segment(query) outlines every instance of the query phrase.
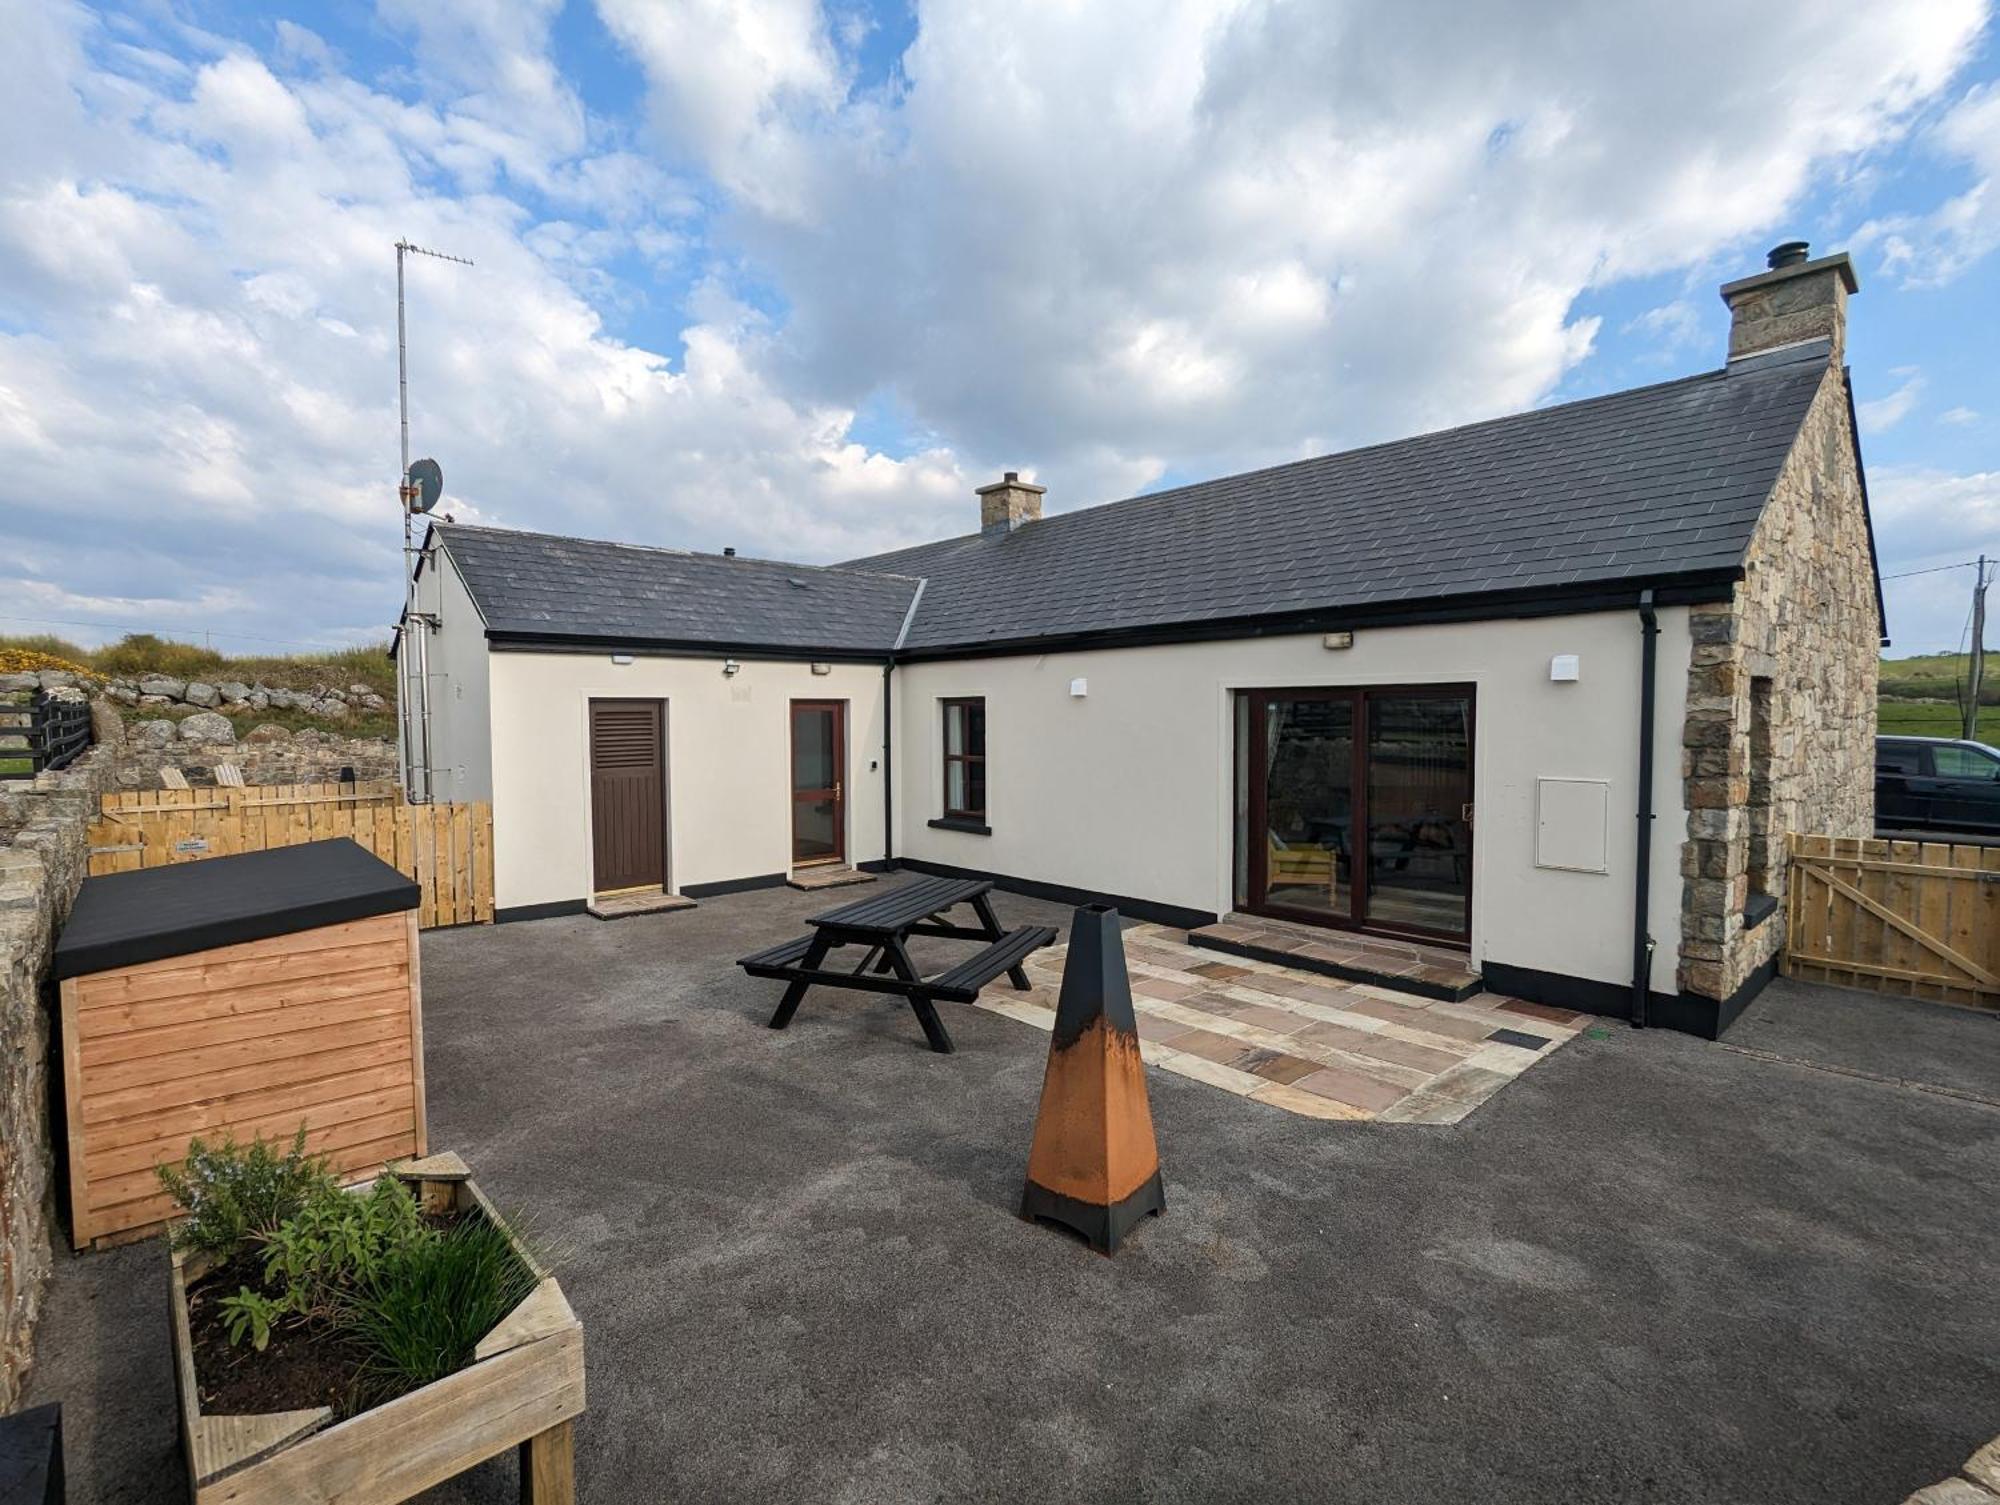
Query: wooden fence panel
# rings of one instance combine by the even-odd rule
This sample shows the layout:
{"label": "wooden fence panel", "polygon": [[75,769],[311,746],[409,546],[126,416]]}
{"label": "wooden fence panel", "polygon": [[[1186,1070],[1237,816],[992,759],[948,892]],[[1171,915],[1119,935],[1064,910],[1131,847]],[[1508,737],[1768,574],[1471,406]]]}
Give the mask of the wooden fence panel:
{"label": "wooden fence panel", "polygon": [[2000,1008],[2000,848],[1806,835],[1793,838],[1784,972],[1789,976],[1904,996]]}
{"label": "wooden fence panel", "polygon": [[423,928],[489,922],[493,919],[492,817],[489,803],[408,805],[394,783],[233,787],[125,792],[101,795],[99,819],[90,827],[92,876],[346,836],[416,880],[424,892],[418,920]]}

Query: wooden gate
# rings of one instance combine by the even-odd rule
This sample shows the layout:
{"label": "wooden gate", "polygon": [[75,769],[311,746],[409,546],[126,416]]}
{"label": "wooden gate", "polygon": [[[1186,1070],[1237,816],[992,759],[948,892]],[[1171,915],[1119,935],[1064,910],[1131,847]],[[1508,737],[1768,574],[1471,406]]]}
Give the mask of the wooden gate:
{"label": "wooden gate", "polygon": [[89,829],[91,876],[346,836],[419,882],[423,891],[418,923],[425,928],[493,921],[492,809],[488,803],[409,805],[394,782],[201,788],[110,793],[100,796],[100,817]]}
{"label": "wooden gate", "polygon": [[2000,848],[1872,839],[1839,839],[1811,835],[1793,837],[1785,975],[1905,996],[2000,1007]]}

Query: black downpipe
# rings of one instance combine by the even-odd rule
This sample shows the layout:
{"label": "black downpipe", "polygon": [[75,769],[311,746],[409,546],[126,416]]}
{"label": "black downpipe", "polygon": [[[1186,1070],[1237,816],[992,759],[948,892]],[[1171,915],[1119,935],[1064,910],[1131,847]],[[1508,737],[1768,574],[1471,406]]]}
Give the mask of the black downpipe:
{"label": "black downpipe", "polygon": [[883,667],[884,739],[882,757],[884,803],[884,863],[893,862],[893,747],[892,728],[893,702],[891,677],[893,670],[893,661],[885,661]]}
{"label": "black downpipe", "polygon": [[1652,588],[1642,590],[1638,607],[1642,630],[1641,699],[1639,723],[1639,754],[1633,944],[1633,974],[1630,1019],[1634,1028],[1645,1028],[1655,940],[1649,935],[1650,863],[1654,786],[1654,748],[1658,629]]}

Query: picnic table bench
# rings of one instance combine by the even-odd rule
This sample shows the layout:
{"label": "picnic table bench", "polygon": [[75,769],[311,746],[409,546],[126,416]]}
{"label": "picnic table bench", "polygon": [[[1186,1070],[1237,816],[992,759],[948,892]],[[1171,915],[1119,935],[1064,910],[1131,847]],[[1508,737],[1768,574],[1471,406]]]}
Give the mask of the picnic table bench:
{"label": "picnic table bench", "polygon": [[[908,1001],[933,1050],[950,1054],[954,1047],[933,1006],[935,1001],[968,1002],[991,980],[1006,972],[1013,986],[1024,991],[1031,987],[1021,963],[1031,952],[1056,940],[1057,931],[1049,926],[1024,926],[1008,932],[999,925],[990,902],[991,880],[928,877],[808,918],[813,933],[740,959],[738,963],[751,976],[783,979],[789,984],[769,1024],[774,1030],[787,1027],[809,986],[819,985],[902,996]],[[982,950],[946,971],[926,979],[917,969],[907,951],[907,940],[919,936],[987,942]],[[851,944],[868,948],[852,972],[826,967],[829,952]],[[970,905],[976,923],[964,924],[945,918],[958,905]]]}

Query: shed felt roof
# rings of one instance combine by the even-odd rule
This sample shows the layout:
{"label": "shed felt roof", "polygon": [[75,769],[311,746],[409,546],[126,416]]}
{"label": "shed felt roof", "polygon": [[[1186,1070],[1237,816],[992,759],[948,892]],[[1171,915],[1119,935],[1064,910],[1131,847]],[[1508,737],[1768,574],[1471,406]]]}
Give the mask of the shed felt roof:
{"label": "shed felt roof", "polygon": [[822,568],[445,524],[437,527],[496,640],[760,647],[834,653],[936,652],[1318,613],[1389,611],[1401,606],[1727,576],[1740,567],[1764,503],[1828,367],[1830,346],[1820,341],[1701,375],[1050,516],[1006,534],[962,536]]}
{"label": "shed felt roof", "polygon": [[58,980],[416,908],[422,898],[418,884],[347,837],[317,842],[85,879],[53,954],[53,974]]}
{"label": "shed felt roof", "polygon": [[646,644],[693,644],[886,654],[898,636],[917,582],[879,571],[863,572],[443,523],[436,527],[493,636]]}
{"label": "shed felt roof", "polygon": [[1651,580],[1740,567],[1759,515],[1828,365],[1821,344],[1793,362],[1702,375],[1065,513],[993,537],[975,534],[850,562],[847,567],[921,576],[928,582],[905,646],[912,651],[1527,590]]}

